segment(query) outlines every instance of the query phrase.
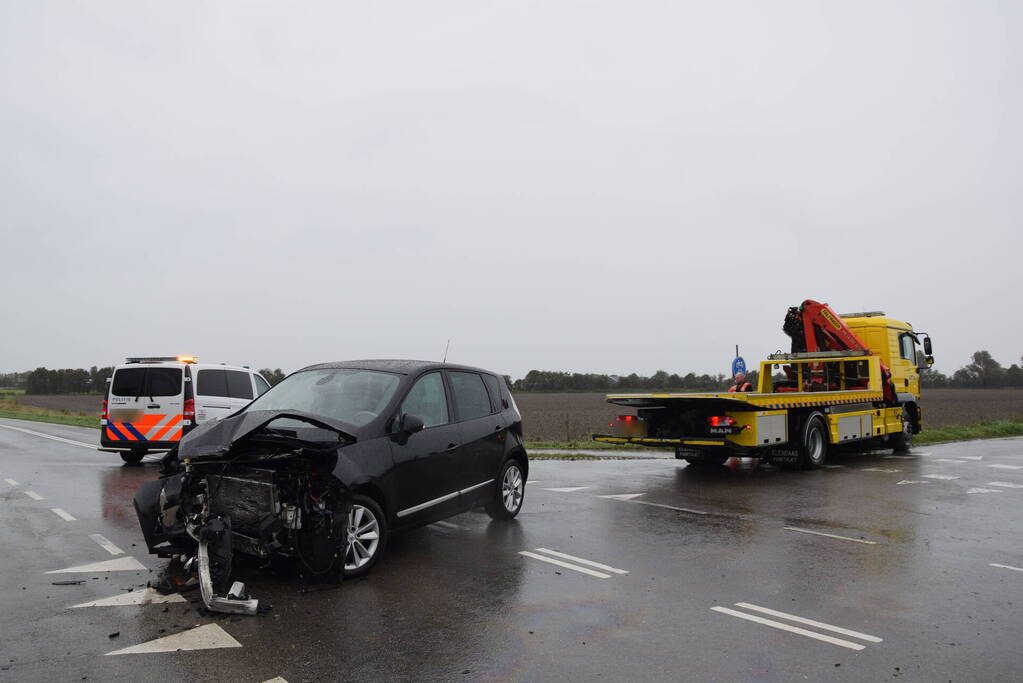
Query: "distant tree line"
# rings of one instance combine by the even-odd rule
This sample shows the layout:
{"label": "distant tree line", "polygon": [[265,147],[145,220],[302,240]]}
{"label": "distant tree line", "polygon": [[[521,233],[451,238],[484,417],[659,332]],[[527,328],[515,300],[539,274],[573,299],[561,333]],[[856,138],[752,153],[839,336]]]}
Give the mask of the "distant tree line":
{"label": "distant tree line", "polygon": [[[682,375],[661,370],[648,377],[636,374],[618,375],[531,370],[522,378],[515,380],[505,377],[515,392],[585,392],[632,391],[709,390],[727,388],[732,382],[731,378],[719,373],[714,375],[689,373]],[[88,369],[49,369],[42,367],[32,371],[0,374],[0,388],[21,389],[30,394],[106,393],[106,379],[112,375],[113,367],[92,367]],[[1023,388],[1023,362],[1004,367],[985,349],[972,354],[972,362],[948,375],[935,370],[927,370],[922,373],[922,386],[933,388]],[[259,371],[272,387],[287,376],[281,369],[264,368]],[[758,372],[751,369],[746,379],[756,387]]]}

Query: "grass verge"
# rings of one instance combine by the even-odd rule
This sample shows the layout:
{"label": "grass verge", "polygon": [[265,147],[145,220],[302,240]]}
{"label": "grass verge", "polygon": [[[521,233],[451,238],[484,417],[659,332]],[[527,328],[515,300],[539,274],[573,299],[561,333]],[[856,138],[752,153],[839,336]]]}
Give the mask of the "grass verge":
{"label": "grass verge", "polygon": [[542,449],[547,450],[560,449],[575,450],[579,449],[592,450],[613,450],[621,448],[621,446],[604,442],[590,441],[525,441],[526,450],[535,449]]}
{"label": "grass verge", "polygon": [[87,415],[65,411],[55,411],[21,405],[16,400],[9,396],[0,396],[0,417],[84,427],[99,428],[99,418],[95,415]]}
{"label": "grass verge", "polygon": [[933,444],[946,442],[1019,436],[1023,435],[1023,418],[1014,420],[1005,420],[989,421],[967,425],[953,425],[932,429],[926,429],[919,434],[913,436],[913,442],[917,445]]}

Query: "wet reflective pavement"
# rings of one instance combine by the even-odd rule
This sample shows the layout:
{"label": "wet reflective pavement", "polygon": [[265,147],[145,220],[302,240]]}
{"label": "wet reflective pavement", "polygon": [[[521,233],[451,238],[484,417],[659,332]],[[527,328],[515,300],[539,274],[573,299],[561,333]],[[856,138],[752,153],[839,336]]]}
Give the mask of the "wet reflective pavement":
{"label": "wet reflective pavement", "polygon": [[[301,593],[295,580],[244,568],[250,592],[271,610],[257,617],[202,616],[196,591],[183,594],[191,602],[70,608],[143,588],[167,562],[146,555],[130,501],[137,484],[156,476],[156,464],[124,467],[117,456],[89,449],[97,431],[10,420],[0,424],[0,576],[0,680],[229,680],[233,681],[369,679],[428,680],[821,680],[981,680],[1018,678],[1023,667],[1019,636],[1023,626],[1023,438],[916,448],[910,455],[835,453],[824,470],[788,471],[732,459],[725,468],[702,469],[675,460],[533,461],[522,514],[512,523],[498,523],[472,512],[394,538],[371,576],[332,588]],[[47,571],[129,558],[137,559],[146,569],[51,574]],[[171,652],[108,654],[156,640]]]}

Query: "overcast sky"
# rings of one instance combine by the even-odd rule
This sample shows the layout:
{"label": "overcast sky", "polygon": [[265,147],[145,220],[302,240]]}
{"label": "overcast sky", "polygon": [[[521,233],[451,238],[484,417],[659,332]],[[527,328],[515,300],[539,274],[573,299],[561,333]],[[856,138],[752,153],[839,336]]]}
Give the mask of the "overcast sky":
{"label": "overcast sky", "polygon": [[780,327],[787,307],[813,297],[843,311],[881,309],[933,334],[937,369],[950,373],[983,348],[1007,366],[1023,354],[1021,291],[1023,4],[1016,2],[479,2],[32,2],[0,4],[0,371],[113,364],[127,355],[198,354],[202,360],[296,369],[312,362],[373,357],[439,358],[451,337],[450,360],[520,376],[532,368],[598,372],[727,372],[736,343],[750,364],[789,344]]}

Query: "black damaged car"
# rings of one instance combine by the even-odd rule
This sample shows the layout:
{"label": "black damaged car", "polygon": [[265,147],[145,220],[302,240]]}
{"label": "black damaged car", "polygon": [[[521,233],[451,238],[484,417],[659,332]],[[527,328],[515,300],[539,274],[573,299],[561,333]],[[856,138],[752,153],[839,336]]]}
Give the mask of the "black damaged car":
{"label": "black damaged car", "polygon": [[135,508],[150,552],[162,557],[185,556],[196,564],[204,600],[212,610],[254,613],[255,601],[244,599],[244,587],[230,582],[234,554],[297,562],[301,573],[317,580],[338,580],[367,573],[383,553],[391,532],[431,523],[482,504],[495,520],[511,520],[521,509],[529,462],[522,440],[521,418],[503,376],[475,368],[421,361],[383,360],[319,364],[297,371],[235,415],[196,427],[164,459],[161,479],[144,484],[135,495]]}

